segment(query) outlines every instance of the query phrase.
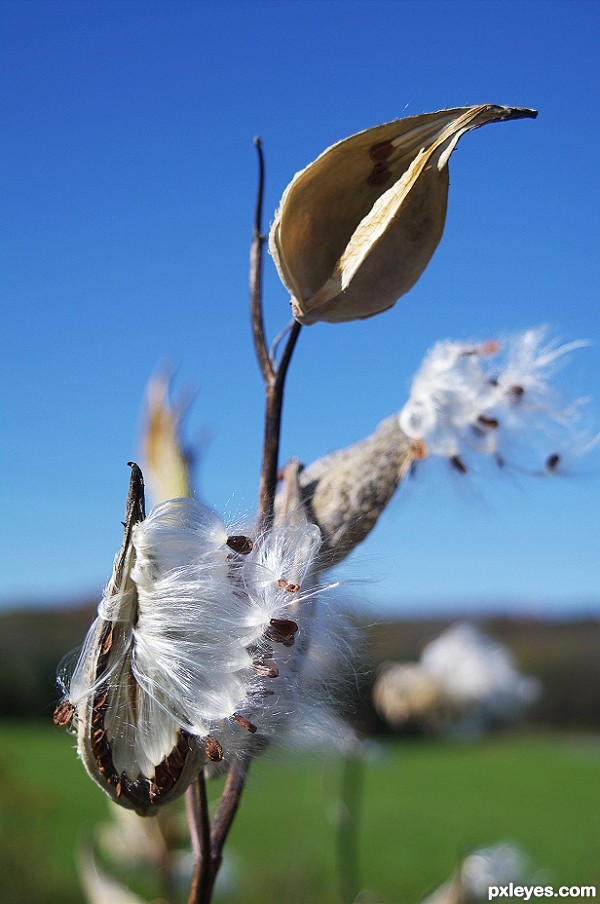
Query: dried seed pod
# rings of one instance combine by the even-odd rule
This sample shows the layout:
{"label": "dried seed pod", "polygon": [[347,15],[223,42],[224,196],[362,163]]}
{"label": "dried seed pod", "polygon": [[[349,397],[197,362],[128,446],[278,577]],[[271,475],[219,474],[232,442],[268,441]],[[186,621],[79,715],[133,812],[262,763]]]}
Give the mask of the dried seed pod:
{"label": "dried seed pod", "polygon": [[320,556],[321,567],[332,567],[344,559],[371,531],[413,462],[424,456],[422,444],[414,444],[400,428],[398,416],[394,415],[381,423],[371,436],[351,446],[324,456],[302,470],[297,462],[289,464],[288,481],[296,481],[298,489],[294,492],[284,491],[277,499],[276,516],[284,502],[288,506],[299,500],[303,506],[309,519],[318,525],[323,539]]}
{"label": "dried seed pod", "polygon": [[356,134],[331,146],[294,178],[284,193],[270,233],[269,246],[281,279],[291,293],[294,318],[307,325],[319,321],[338,322],[369,317],[389,308],[404,294],[409,291],[422,274],[442,236],[445,221],[448,190],[448,160],[462,134],[488,123],[537,116],[536,111],[487,104],[428,113],[390,122]]}
{"label": "dried seed pod", "polygon": [[172,404],[170,400],[171,374],[160,372],[149,381],[147,388],[145,422],[141,440],[142,452],[150,497],[157,503],[171,498],[191,496],[190,466],[190,452],[183,447],[181,439],[181,423],[186,410],[188,400],[180,399]]}
{"label": "dried seed pod", "polygon": [[[194,779],[204,761],[204,755],[196,739],[172,721],[163,725],[150,742],[150,736],[155,726],[140,727],[144,720],[144,691],[137,684],[128,662],[127,649],[131,641],[131,632],[138,616],[138,591],[131,575],[135,562],[135,552],[132,540],[135,526],[145,518],[143,476],[137,465],[130,463],[132,470],[126,509],[124,538],[104,600],[107,618],[98,617],[88,635],[71,687],[76,703],[66,701],[59,708],[60,725],[69,707],[73,711],[78,734],[78,752],[89,774],[113,800],[141,815],[156,814],[156,807],[180,796]],[[119,682],[117,677],[124,670],[128,673],[128,680]],[[145,737],[137,738],[139,730]]]}
{"label": "dried seed pod", "polygon": [[[202,767],[236,757],[258,754],[271,740],[284,740],[291,724],[297,731],[304,714],[316,710],[322,718],[326,687],[310,656],[324,645],[313,641],[315,616],[314,568],[321,540],[318,528],[303,517],[286,518],[248,544],[245,535],[229,530],[213,511],[190,497],[165,501],[144,518],[143,480],[138,467],[132,466],[123,545],[62,703],[54,716],[59,725],[76,724],[80,756],[92,777],[114,801],[143,815],[154,814],[159,806],[181,795]],[[227,541],[242,537],[239,556]],[[285,592],[278,588],[279,575],[285,575]],[[297,632],[303,641],[294,644]]]}

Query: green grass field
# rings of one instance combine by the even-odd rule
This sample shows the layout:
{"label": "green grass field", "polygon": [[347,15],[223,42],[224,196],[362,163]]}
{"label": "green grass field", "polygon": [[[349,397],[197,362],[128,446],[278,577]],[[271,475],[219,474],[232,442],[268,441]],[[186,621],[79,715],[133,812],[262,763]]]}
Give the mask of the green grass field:
{"label": "green grass field", "polygon": [[[467,744],[429,741],[389,742],[375,748],[353,777],[360,814],[357,842],[361,885],[374,891],[372,900],[395,904],[414,904],[451,873],[459,857],[472,848],[509,839],[522,846],[542,884],[600,885],[600,737],[587,735],[508,735]],[[38,723],[0,723],[0,901],[7,904],[81,904],[84,900],[76,874],[74,850],[96,824],[110,820],[109,802],[86,775],[73,750],[73,739],[58,729]],[[274,752],[255,764],[225,853],[229,886],[218,900],[232,904],[340,904],[337,861],[338,820],[343,769],[339,759],[289,758]]]}

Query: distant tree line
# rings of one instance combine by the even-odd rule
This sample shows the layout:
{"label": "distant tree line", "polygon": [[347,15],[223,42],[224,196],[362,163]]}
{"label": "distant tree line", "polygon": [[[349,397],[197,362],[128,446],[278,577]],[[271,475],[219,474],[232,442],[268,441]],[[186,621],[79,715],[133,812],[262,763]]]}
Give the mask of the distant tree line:
{"label": "distant tree line", "polygon": [[[528,723],[543,727],[596,730],[600,728],[600,619],[548,620],[489,617],[476,622],[489,634],[510,648],[522,672],[537,677],[543,685],[543,695],[529,715]],[[0,615],[0,718],[51,719],[53,708],[61,696],[55,678],[59,664],[68,671],[70,655],[76,652],[95,614],[95,607],[92,603],[75,608],[51,610],[19,610]],[[454,620],[446,618],[402,620],[372,624],[367,628],[366,658],[358,668],[358,699],[353,718],[357,727],[369,735],[388,732],[375,712],[369,699],[375,667],[382,661],[412,662],[418,659],[422,649]]]}

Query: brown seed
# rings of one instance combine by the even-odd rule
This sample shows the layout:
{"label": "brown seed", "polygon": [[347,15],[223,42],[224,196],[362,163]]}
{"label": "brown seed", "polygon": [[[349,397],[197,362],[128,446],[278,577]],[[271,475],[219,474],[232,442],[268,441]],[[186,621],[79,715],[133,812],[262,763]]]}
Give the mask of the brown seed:
{"label": "brown seed", "polygon": [[291,593],[296,593],[300,591],[300,585],[296,583],[291,583],[284,579],[285,578],[281,578],[276,582],[276,586],[280,589],[284,590]]}
{"label": "brown seed", "polygon": [[410,450],[414,461],[421,461],[426,459],[429,454],[426,443],[422,440],[413,440],[411,443]]}
{"label": "brown seed", "polygon": [[251,733],[255,733],[257,730],[257,726],[244,717],[238,713],[234,713],[233,717],[236,723],[246,730]]}
{"label": "brown seed", "polygon": [[207,757],[211,762],[220,762],[223,758],[223,749],[220,743],[211,735],[207,735],[204,741],[204,750]]}
{"label": "brown seed", "polygon": [[480,345],[478,350],[480,355],[487,356],[492,356],[496,354],[500,351],[501,345],[497,340],[487,340]]}
{"label": "brown seed", "polygon": [[180,730],[178,739],[176,747],[183,756],[186,757],[190,749],[189,740],[190,736],[188,732]]}
{"label": "brown seed", "polygon": [[92,748],[94,751],[98,750],[106,744],[108,743],[105,729],[101,727],[92,729],[91,738]]}
{"label": "brown seed", "polygon": [[104,685],[94,699],[94,711],[104,711],[107,706],[108,702],[108,689]]}
{"label": "brown seed", "polygon": [[511,396],[516,400],[521,398],[525,391],[524,387],[520,385],[514,385],[509,388],[508,393]]}
{"label": "brown seed", "polygon": [[102,655],[106,656],[110,650],[112,646],[113,638],[113,630],[111,625],[105,635],[103,639],[101,650]]}
{"label": "brown seed", "polygon": [[109,753],[100,754],[96,754],[96,761],[99,771],[104,775],[106,780],[110,783],[113,775],[114,775],[114,768],[111,757]]}
{"label": "brown seed", "polygon": [[178,746],[175,746],[167,758],[171,767],[180,771],[183,767],[185,762],[185,754],[180,750]]}
{"label": "brown seed", "polygon": [[253,549],[253,541],[248,537],[241,535],[232,535],[227,538],[226,545],[239,554],[246,555]]}
{"label": "brown seed", "polygon": [[274,664],[269,664],[262,662],[254,662],[253,667],[257,675],[267,678],[275,678],[279,676],[279,668]]}
{"label": "brown seed", "polygon": [[549,456],[546,461],[546,470],[551,472],[556,470],[560,462],[561,458],[559,454],[555,453]]}
{"label": "brown seed", "polygon": [[458,456],[453,456],[449,459],[453,468],[457,470],[459,473],[466,474],[467,472],[467,467]]}
{"label": "brown seed", "polygon": [[56,706],[53,715],[53,723],[60,727],[66,727],[70,722],[75,712],[75,706],[69,701],[64,701],[64,702]]}
{"label": "brown seed", "polygon": [[265,632],[266,638],[274,642],[281,643],[285,646],[292,646],[295,639],[295,635],[298,631],[298,626],[294,621],[287,619],[271,619],[270,623]]}
{"label": "brown seed", "polygon": [[154,793],[155,795],[159,792],[164,793],[172,788],[175,780],[168,767],[168,758],[166,758],[155,767],[154,779],[152,785],[155,789]]}
{"label": "brown seed", "polygon": [[478,423],[485,427],[492,428],[496,428],[500,425],[496,418],[488,417],[481,414],[478,418]]}

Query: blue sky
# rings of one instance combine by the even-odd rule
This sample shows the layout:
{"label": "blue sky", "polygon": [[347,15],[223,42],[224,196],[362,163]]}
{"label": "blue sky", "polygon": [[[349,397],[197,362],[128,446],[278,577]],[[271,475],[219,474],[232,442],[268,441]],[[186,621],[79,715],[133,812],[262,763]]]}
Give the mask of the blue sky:
{"label": "blue sky", "polygon": [[[590,432],[598,429],[600,407],[598,286],[597,48],[600,6],[593,2],[159,2],[45,2],[1,3],[3,109],[2,233],[2,536],[1,603],[68,603],[99,592],[120,542],[129,459],[137,457],[142,399],[147,378],[165,361],[178,366],[176,388],[197,390],[185,435],[202,450],[195,492],[221,512],[251,513],[255,504],[262,429],[262,389],[251,346],[247,312],[247,270],[256,174],[253,135],[262,136],[267,160],[266,219],[270,218],[290,177],[329,145],[353,132],[404,115],[477,102],[537,107],[540,118],[488,126],[465,137],[451,160],[451,191],[445,236],[420,282],[392,310],[367,322],[304,329],[290,373],[283,429],[283,457],[314,458],[363,437],[405,402],[412,375],[426,350],[440,337],[483,338],[548,322],[566,339],[589,338],[593,345],[577,354],[560,380],[564,392],[592,397]],[[379,525],[342,571],[349,593],[375,612],[502,608],[535,613],[593,610],[599,599],[598,519],[600,462],[596,453],[556,480],[502,480],[487,471],[463,479],[431,464],[398,493]],[[268,259],[265,292],[269,334],[273,337],[288,319],[288,297]]]}

